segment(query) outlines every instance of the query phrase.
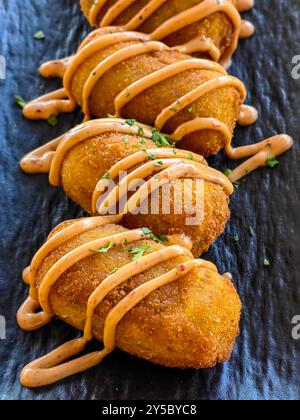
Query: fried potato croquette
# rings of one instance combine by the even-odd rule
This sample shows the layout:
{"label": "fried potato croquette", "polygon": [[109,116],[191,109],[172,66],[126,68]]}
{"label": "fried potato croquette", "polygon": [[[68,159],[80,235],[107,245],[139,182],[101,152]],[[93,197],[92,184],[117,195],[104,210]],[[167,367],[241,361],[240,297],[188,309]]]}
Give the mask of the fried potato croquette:
{"label": "fried potato croquette", "polygon": [[223,67],[209,60],[197,59],[170,49],[164,43],[149,41],[146,35],[130,32],[119,32],[118,28],[104,28],[90,35],[83,43],[77,54],[71,60],[64,75],[64,89],[34,100],[25,107],[23,112],[26,118],[41,119],[63,112],[70,112],[79,104],[83,109],[85,120],[95,117],[105,117],[109,114],[128,119],[134,118],[142,123],[148,124],[168,134],[179,142],[179,147],[207,156],[216,153],[229,144],[246,95],[245,87],[240,80],[227,74]]}
{"label": "fried potato croquette", "polygon": [[[226,0],[218,2],[214,0],[187,0],[183,1],[173,0],[111,0],[94,2],[93,0],[80,0],[82,10],[88,19],[90,24],[95,27],[116,26],[122,27],[126,30],[138,30],[144,33],[150,34],[152,40],[161,40],[170,46],[184,52],[191,53],[199,57],[212,59],[223,63],[227,62],[236,49],[243,24],[236,6],[237,2],[233,0]],[[247,37],[253,35],[253,28],[248,28],[247,32],[243,31],[241,37]],[[248,7],[253,6],[253,1]]]}
{"label": "fried potato croquette", "polygon": [[[67,323],[84,332],[84,337],[65,344],[42,358],[26,366],[21,375],[22,384],[29,387],[46,385],[96,365],[116,347],[126,352],[154,363],[169,367],[192,368],[207,368],[229,360],[239,328],[241,302],[233,285],[227,277],[219,275],[214,265],[202,260],[195,260],[188,249],[178,246],[167,247],[154,238],[148,229],[130,231],[113,223],[113,216],[108,216],[65,222],[57,227],[34,258],[29,269],[25,271],[24,280],[30,284],[30,297],[20,309],[17,317],[20,326],[26,330],[34,330],[50,321],[53,316],[57,316]],[[104,342],[104,350],[86,355],[64,363],[68,359],[82,352],[87,344],[93,337]],[[43,312],[36,312],[40,304]]]}
{"label": "fried potato croquette", "polygon": [[[224,174],[208,166],[203,157],[192,153],[171,147],[169,139],[156,131],[136,122],[117,119],[105,119],[91,121],[75,128],[58,141],[55,152],[51,151],[53,144],[47,145],[25,157],[20,165],[26,172],[43,172],[50,171],[50,183],[55,186],[62,185],[65,193],[90,214],[105,214],[113,212],[124,214],[123,224],[130,228],[147,226],[158,235],[168,235],[171,242],[191,241],[193,255],[198,256],[205,252],[223,231],[230,214],[228,206],[230,195],[233,191],[233,185]],[[110,188],[110,197],[105,198],[105,192]],[[46,157],[46,168],[41,167]],[[146,187],[145,193],[141,195],[141,190]],[[51,161],[47,160],[50,152]]]}

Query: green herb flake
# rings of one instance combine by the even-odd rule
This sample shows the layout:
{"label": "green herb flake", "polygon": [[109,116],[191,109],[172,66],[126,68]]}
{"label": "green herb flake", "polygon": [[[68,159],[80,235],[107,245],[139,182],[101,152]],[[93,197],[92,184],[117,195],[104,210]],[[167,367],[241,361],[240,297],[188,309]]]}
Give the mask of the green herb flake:
{"label": "green herb flake", "polygon": [[166,242],[168,240],[166,236],[162,235],[163,236],[157,236],[148,228],[142,228],[142,231],[144,235],[148,236],[152,239],[157,242],[162,243]]}
{"label": "green herb flake", "polygon": [[142,127],[138,127],[138,135],[140,136],[144,136],[144,129]]}
{"label": "green herb flake", "polygon": [[156,158],[157,157],[153,154],[147,154],[148,161],[149,160],[155,160]]}
{"label": "green herb flake", "polygon": [[100,248],[95,250],[91,249],[92,252],[99,253],[107,253],[116,245],[112,242],[110,242],[106,247]]}
{"label": "green herb flake", "polygon": [[252,226],[250,226],[249,229],[250,235],[252,236],[256,235],[255,234],[254,230]]}
{"label": "green herb flake", "polygon": [[58,122],[58,120],[56,116],[57,115],[51,115],[48,119],[48,124],[53,127],[57,126]]}
{"label": "green herb flake", "polygon": [[157,147],[169,147],[173,145],[173,142],[165,136],[162,134],[161,134],[159,130],[155,129],[152,131],[152,135],[151,140],[154,142]]}
{"label": "green herb flake", "polygon": [[134,126],[136,124],[136,120],[134,119],[128,119],[127,121],[126,119],[126,124],[130,126]]}
{"label": "green herb flake", "polygon": [[26,101],[19,96],[15,96],[14,99],[15,102],[22,110],[26,105],[27,104]]}
{"label": "green herb flake", "polygon": [[266,161],[266,165],[272,168],[273,168],[279,164],[279,162],[274,156],[270,155],[270,157],[269,155]]}
{"label": "green herb flake", "polygon": [[37,40],[44,40],[46,37],[43,31],[39,30],[41,31],[36,32],[34,36],[34,39]]}
{"label": "green herb flake", "polygon": [[131,248],[129,252],[132,256],[133,254],[132,260],[135,261],[136,261],[142,258],[144,255],[146,251],[153,251],[150,245],[143,244],[139,246]]}
{"label": "green herb flake", "polygon": [[102,177],[101,179],[109,179],[110,177],[110,172],[106,172]]}
{"label": "green herb flake", "polygon": [[193,161],[194,160],[193,155],[194,154],[190,153],[188,155],[188,159]]}
{"label": "green herb flake", "polygon": [[225,168],[224,175],[228,177],[232,172],[232,170],[228,168],[226,170]]}

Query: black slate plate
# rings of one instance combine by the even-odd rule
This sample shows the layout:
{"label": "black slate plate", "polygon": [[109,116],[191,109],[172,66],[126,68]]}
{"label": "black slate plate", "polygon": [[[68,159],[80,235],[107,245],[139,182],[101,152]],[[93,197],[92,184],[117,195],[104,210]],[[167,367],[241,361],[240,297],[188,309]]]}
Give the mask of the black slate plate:
{"label": "black slate plate", "polygon": [[[139,360],[117,351],[100,366],[87,372],[45,389],[32,391],[21,387],[18,378],[24,364],[50,350],[56,345],[75,337],[77,333],[71,328],[57,321],[35,333],[25,333],[16,326],[15,314],[27,291],[21,280],[21,273],[52,227],[60,221],[80,215],[80,210],[59,191],[49,186],[46,176],[26,176],[18,170],[18,161],[25,153],[68,129],[81,120],[79,114],[60,117],[58,127],[52,128],[43,122],[26,122],[13,102],[14,94],[29,99],[58,85],[56,81],[50,83],[39,78],[37,72],[38,65],[45,60],[70,54],[89,29],[80,11],[77,0],[4,0],[0,3],[1,35],[0,54],[5,58],[7,67],[6,79],[0,82],[1,107],[0,122],[1,202],[0,303],[0,314],[6,318],[6,340],[0,341],[1,367],[0,399],[299,399],[300,342],[291,339],[292,318],[300,312],[299,259],[300,213],[299,205],[300,185],[300,150],[298,145],[300,112],[300,81],[292,78],[292,57],[299,54],[300,24],[300,5],[298,0],[272,0],[258,1],[255,10],[248,15],[257,27],[256,37],[240,43],[231,72],[244,80],[249,90],[249,101],[259,107],[260,121],[251,128],[237,130],[234,144],[246,144],[279,132],[289,132],[295,139],[295,148],[280,159],[280,166],[273,170],[265,169],[252,174],[236,193],[231,201],[232,217],[223,236],[214,244],[207,257],[217,263],[221,272],[229,271],[234,273],[234,280],[244,304],[241,332],[231,362],[207,371],[167,369]],[[231,164],[222,155],[211,160],[221,170]],[[46,33],[46,41],[35,41],[32,37],[40,29]],[[264,267],[264,258],[270,259],[270,268]],[[250,235],[248,226],[254,227],[255,236]],[[240,241],[235,243],[234,234],[239,234]]]}

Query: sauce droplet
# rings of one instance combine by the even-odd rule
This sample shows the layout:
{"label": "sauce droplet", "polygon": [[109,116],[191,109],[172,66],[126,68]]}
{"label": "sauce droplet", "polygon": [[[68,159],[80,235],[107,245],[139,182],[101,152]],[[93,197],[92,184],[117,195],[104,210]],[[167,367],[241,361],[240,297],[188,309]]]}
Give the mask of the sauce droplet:
{"label": "sauce droplet", "polygon": [[253,107],[248,105],[242,105],[237,123],[241,126],[248,126],[253,124],[257,121],[258,117],[258,113],[256,109],[256,108]]}
{"label": "sauce droplet", "polygon": [[239,12],[245,12],[250,10],[254,7],[255,3],[255,1],[253,0],[236,0],[236,7]]}
{"label": "sauce droplet", "polygon": [[251,37],[255,32],[255,27],[251,22],[246,20],[242,20],[242,22],[239,37],[241,39],[245,39]]}

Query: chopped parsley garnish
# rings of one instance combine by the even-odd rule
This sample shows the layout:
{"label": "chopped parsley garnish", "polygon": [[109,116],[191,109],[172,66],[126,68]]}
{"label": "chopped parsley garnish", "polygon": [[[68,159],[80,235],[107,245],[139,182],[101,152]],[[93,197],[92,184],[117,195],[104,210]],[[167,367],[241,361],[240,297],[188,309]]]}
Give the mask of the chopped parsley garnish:
{"label": "chopped parsley garnish", "polygon": [[110,173],[108,172],[106,172],[102,177],[101,179],[109,179],[110,177]]}
{"label": "chopped parsley garnish", "polygon": [[156,158],[157,157],[153,154],[147,154],[148,161],[149,160],[155,160]]}
{"label": "chopped parsley garnish", "polygon": [[140,136],[144,136],[144,129],[142,127],[138,127],[138,135]]}
{"label": "chopped parsley garnish", "polygon": [[231,173],[233,171],[231,169],[227,168],[226,170],[225,168],[224,175],[228,177]]}
{"label": "chopped parsley garnish", "polygon": [[256,235],[255,234],[254,230],[252,226],[250,226],[249,229],[250,235],[252,236]]}
{"label": "chopped parsley garnish", "polygon": [[157,236],[148,228],[143,228],[142,231],[144,235],[148,236],[155,241],[162,243],[166,242],[167,241],[167,237],[165,236]]}
{"label": "chopped parsley garnish", "polygon": [[265,259],[264,260],[264,267],[270,267],[270,262],[267,258]]}
{"label": "chopped parsley garnish", "polygon": [[136,261],[143,257],[146,251],[150,251],[153,249],[149,246],[151,245],[141,244],[143,245],[139,245],[141,246],[131,248],[129,252],[133,256],[132,260],[135,261]]}
{"label": "chopped parsley garnish", "polygon": [[19,107],[23,109],[26,105],[27,104],[26,101],[19,96],[15,96],[14,101],[15,99],[15,102]]}
{"label": "chopped parsley garnish", "polygon": [[44,40],[46,37],[43,31],[39,31],[35,33],[34,38],[34,39],[39,40]]}
{"label": "chopped parsley garnish", "polygon": [[166,146],[164,147],[169,147],[174,144],[173,143],[172,141],[162,134],[161,134],[159,130],[155,129],[152,131],[152,135],[151,139],[155,144],[157,147],[161,147]]}
{"label": "chopped parsley garnish", "polygon": [[266,165],[272,168],[278,165],[279,163],[279,161],[273,156],[271,155],[267,158]]}
{"label": "chopped parsley garnish", "polygon": [[56,116],[55,115],[51,115],[48,119],[48,124],[52,126],[53,127],[54,127],[58,124],[58,120]]}
{"label": "chopped parsley garnish", "polygon": [[116,245],[112,242],[110,242],[107,246],[96,250],[90,250],[96,253],[107,253]]}
{"label": "chopped parsley garnish", "polygon": [[126,124],[130,126],[134,126],[136,122],[136,120],[134,119],[128,119],[127,121],[126,119]]}

